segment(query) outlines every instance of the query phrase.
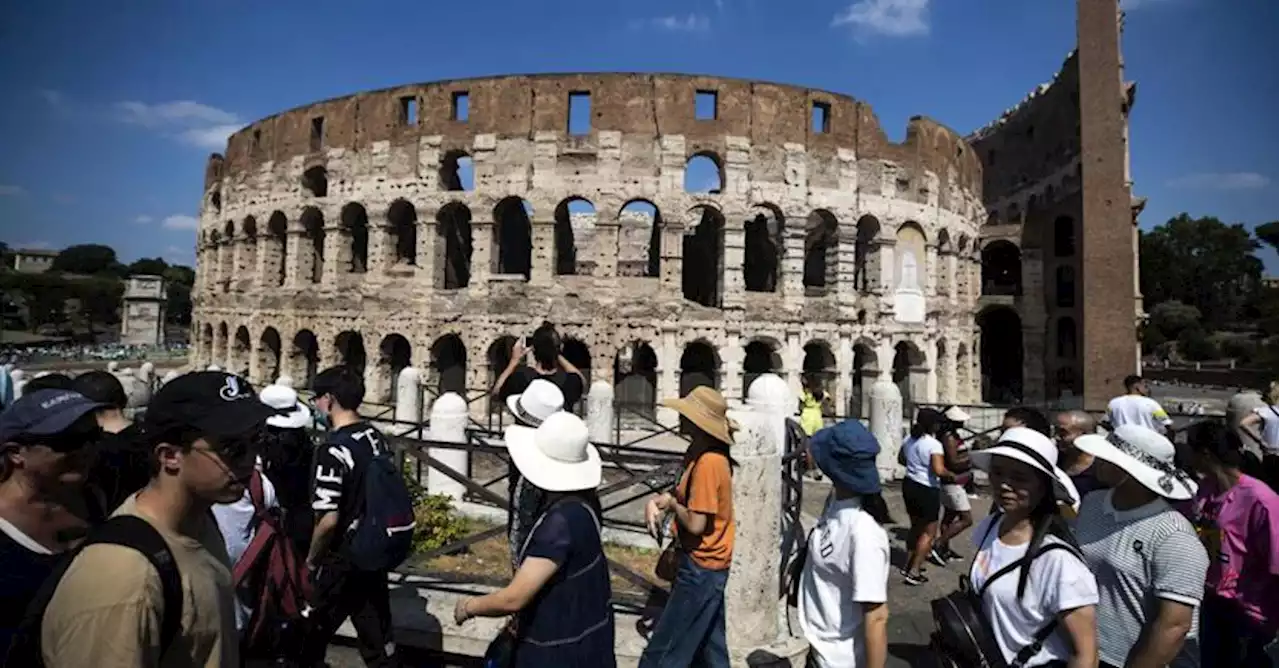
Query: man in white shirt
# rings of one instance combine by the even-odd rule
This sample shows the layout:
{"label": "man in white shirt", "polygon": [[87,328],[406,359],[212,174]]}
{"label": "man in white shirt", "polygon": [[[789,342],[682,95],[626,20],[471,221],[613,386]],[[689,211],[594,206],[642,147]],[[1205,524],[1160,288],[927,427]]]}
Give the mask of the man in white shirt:
{"label": "man in white shirt", "polygon": [[1124,383],[1126,394],[1113,398],[1108,405],[1108,419],[1112,429],[1129,424],[1135,424],[1156,432],[1171,436],[1173,421],[1158,402],[1150,398],[1148,388],[1143,377],[1131,375],[1125,378]]}

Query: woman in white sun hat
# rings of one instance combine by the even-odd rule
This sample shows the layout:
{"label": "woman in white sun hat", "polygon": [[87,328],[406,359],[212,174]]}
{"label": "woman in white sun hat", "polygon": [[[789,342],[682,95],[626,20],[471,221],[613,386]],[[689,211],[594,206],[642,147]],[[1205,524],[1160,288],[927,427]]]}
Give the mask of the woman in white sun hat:
{"label": "woman in white sun hat", "polygon": [[315,447],[309,429],[314,422],[312,411],[301,401],[293,388],[279,383],[262,388],[259,394],[260,401],[278,410],[280,414],[269,418],[261,447],[264,472],[274,485],[280,504],[285,510],[285,525],[287,534],[300,554],[306,555],[314,526],[313,513],[311,509],[311,483]]}
{"label": "woman in white sun hat", "polygon": [[[511,508],[508,525],[508,539],[513,571],[518,568],[520,549],[536,519],[543,500],[544,494],[538,487],[527,482],[514,465],[510,473],[509,492],[509,504]],[[506,407],[518,425],[536,428],[552,415],[562,410],[564,405],[564,395],[558,386],[546,379],[534,379],[527,387],[524,392],[507,397],[505,401]]]}
{"label": "woman in white sun hat", "polygon": [[1093,457],[1096,476],[1109,490],[1088,495],[1082,503],[1076,523],[1076,532],[1082,551],[1099,584],[1098,635],[1100,666],[1183,664],[1184,640],[1198,637],[1197,609],[1203,597],[1209,560],[1192,524],[1169,503],[1191,500],[1199,485],[1175,464],[1175,448],[1166,436],[1136,424],[1125,424],[1105,436],[1089,434],[1076,438],[1072,445]]}
{"label": "woman in white sun hat", "polygon": [[545,493],[543,507],[521,551],[520,565],[511,582],[503,589],[481,597],[460,599],[455,608],[455,620],[459,625],[473,617],[497,617],[516,614],[515,627],[509,635],[513,666],[598,666],[608,668],[616,667],[610,579],[600,537],[600,505],[595,491],[601,480],[601,461],[596,448],[589,444],[587,427],[580,418],[564,411],[549,415],[538,428],[515,425],[506,429],[505,438],[513,463],[525,479]]}
{"label": "woman in white sun hat", "polygon": [[1095,610],[1098,600],[1098,587],[1059,509],[1073,498],[1056,465],[1058,450],[1049,437],[1027,427],[1005,429],[995,446],[970,454],[974,465],[989,474],[996,511],[981,522],[973,533],[977,552],[968,574],[973,588],[982,601],[982,609],[1006,663],[1029,667],[1048,666],[1093,667],[1097,661]]}

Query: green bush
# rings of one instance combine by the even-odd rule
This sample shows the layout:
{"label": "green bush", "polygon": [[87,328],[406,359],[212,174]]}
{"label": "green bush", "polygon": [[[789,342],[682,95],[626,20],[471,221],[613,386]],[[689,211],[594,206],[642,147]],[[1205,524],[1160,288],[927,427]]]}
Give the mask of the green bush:
{"label": "green bush", "polygon": [[1193,328],[1182,331],[1178,338],[1179,346],[1184,357],[1192,361],[1204,361],[1218,359],[1219,352],[1214,342],[1199,328]]}
{"label": "green bush", "polygon": [[414,505],[416,526],[413,541],[414,553],[425,553],[460,539],[468,534],[469,526],[467,520],[455,513],[450,496],[443,494],[430,494],[418,481],[411,458],[406,458],[404,469],[404,476],[409,493]]}

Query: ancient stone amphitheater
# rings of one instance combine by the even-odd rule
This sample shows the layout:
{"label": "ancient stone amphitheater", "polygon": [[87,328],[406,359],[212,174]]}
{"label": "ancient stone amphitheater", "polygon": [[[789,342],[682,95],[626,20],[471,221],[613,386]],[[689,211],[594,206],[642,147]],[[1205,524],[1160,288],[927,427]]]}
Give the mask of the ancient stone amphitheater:
{"label": "ancient stone amphitheater", "polygon": [[225,156],[213,155],[207,166],[198,245],[195,339],[196,361],[242,371],[258,383],[286,373],[300,383],[327,365],[342,361],[364,367],[372,400],[389,400],[399,368],[420,367],[430,389],[480,396],[508,361],[512,342],[546,319],[557,323],[566,338],[565,355],[595,379],[613,382],[618,399],[642,412],[696,383],[711,383],[736,399],[758,373],[777,371],[797,389],[807,372],[826,384],[843,414],[862,414],[871,381],[891,377],[911,401],[980,401],[978,310],[981,284],[979,228],[988,219],[979,154],[964,137],[924,117],[910,120],[903,143],[889,142],[869,105],[840,94],[772,83],[666,74],[569,74],[455,80],[363,93],[305,106],[253,123],[231,137]]}

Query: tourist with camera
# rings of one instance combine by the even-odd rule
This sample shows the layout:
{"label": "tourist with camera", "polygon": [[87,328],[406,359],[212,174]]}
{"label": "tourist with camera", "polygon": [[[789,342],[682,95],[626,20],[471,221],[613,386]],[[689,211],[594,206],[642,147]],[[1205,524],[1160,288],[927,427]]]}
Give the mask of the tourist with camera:
{"label": "tourist with camera", "polygon": [[[545,322],[528,338],[527,345],[523,339],[515,343],[507,366],[494,383],[493,390],[494,398],[501,399],[524,392],[531,382],[537,379],[544,379],[556,385],[564,396],[563,410],[572,412],[585,392],[585,375],[562,355],[562,341],[553,324]],[[532,351],[532,364],[526,364],[526,354]]]}

